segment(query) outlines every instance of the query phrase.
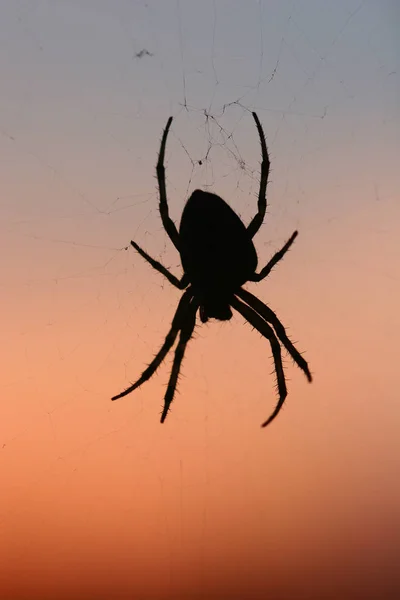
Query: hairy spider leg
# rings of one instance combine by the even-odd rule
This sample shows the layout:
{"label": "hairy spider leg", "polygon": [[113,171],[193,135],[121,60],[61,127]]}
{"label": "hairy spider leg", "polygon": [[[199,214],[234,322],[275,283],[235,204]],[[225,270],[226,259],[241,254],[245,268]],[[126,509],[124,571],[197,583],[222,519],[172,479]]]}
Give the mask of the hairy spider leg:
{"label": "hairy spider leg", "polygon": [[[166,193],[165,174],[164,161],[166,144],[169,131],[173,118],[170,117],[163,133],[161,143],[156,169],[159,189],[159,194],[160,198],[159,207],[161,217],[164,228],[175,246],[179,250],[179,235],[176,226],[169,216],[168,206]],[[149,262],[153,268],[157,270],[167,278],[171,284],[180,289],[185,289],[189,283],[187,276],[185,274],[180,280],[175,276],[165,267],[159,262],[154,259],[148,254],[135,242],[131,239],[131,244],[141,256]]]}
{"label": "hairy spider leg", "polygon": [[181,327],[180,338],[175,351],[173,365],[164,400],[164,406],[161,417],[161,424],[165,421],[167,415],[175,393],[180,370],[187,344],[192,336],[195,327],[198,304],[196,301],[192,300],[191,305],[184,318],[184,321]]}
{"label": "hairy spider leg", "polygon": [[258,117],[254,111],[252,115],[257,127],[261,145],[262,154],[262,158],[260,180],[260,185],[258,199],[258,211],[248,226],[247,230],[251,240],[258,231],[262,224],[265,216],[267,204],[266,197],[266,191],[270,166],[270,162],[263,129]]}
{"label": "hairy spider leg", "polygon": [[238,296],[260,315],[266,321],[272,324],[279,339],[294,361],[297,365],[305,374],[310,383],[312,380],[312,376],[306,361],[295,347],[288,337],[285,329],[275,313],[258,298],[246,290],[242,288],[235,293]]}
{"label": "hairy spider leg", "polygon": [[187,277],[185,274],[180,280],[174,275],[165,267],[162,264],[151,257],[137,244],[133,241],[131,241],[131,244],[142,257],[149,262],[151,266],[165,276],[169,281],[172,284],[177,288],[182,290],[186,288],[189,282]]}
{"label": "hairy spider leg", "polygon": [[241,302],[238,298],[234,297],[231,301],[231,306],[235,309],[254,327],[266,338],[269,340],[271,346],[277,379],[277,384],[279,396],[277,406],[271,415],[261,426],[265,427],[272,422],[281,410],[287,395],[287,390],[283,368],[281,350],[279,342],[272,328],[266,323],[264,319],[257,314],[254,309]]}
{"label": "hairy spider leg", "polygon": [[172,115],[168,120],[163,134],[156,168],[159,190],[160,199],[159,204],[160,215],[162,220],[163,225],[167,233],[175,247],[179,252],[179,235],[175,224],[169,216],[169,212],[167,200],[165,177],[164,158],[167,139],[169,131],[173,119]]}
{"label": "hairy spider leg", "polygon": [[187,311],[193,296],[192,292],[189,287],[184,293],[179,303],[173,319],[171,327],[160,350],[155,357],[136,382],[119,394],[113,397],[112,400],[116,400],[129,394],[136,389],[146,381],[149,380],[154,373],[161,364],[177,338],[179,332],[185,324],[185,320],[187,315]]}
{"label": "hairy spider leg", "polygon": [[284,256],[291,246],[298,235],[298,231],[295,231],[286,243],[281,250],[277,251],[265,267],[264,266],[260,273],[254,273],[250,276],[249,281],[258,282],[267,277],[273,268]]}

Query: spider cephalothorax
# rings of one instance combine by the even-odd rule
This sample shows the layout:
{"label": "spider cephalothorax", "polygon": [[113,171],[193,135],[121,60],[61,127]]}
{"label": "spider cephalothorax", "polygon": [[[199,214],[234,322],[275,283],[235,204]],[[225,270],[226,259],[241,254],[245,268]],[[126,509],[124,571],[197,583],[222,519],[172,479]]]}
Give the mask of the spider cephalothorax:
{"label": "spider cephalothorax", "polygon": [[237,311],[270,342],[275,366],[279,398],[276,408],[262,426],[268,425],[278,414],[287,395],[287,391],[281,356],[281,343],[309,380],[313,380],[307,363],[288,338],[285,329],[274,312],[255,296],[241,287],[246,281],[258,282],[265,278],[289,249],[297,236],[296,230],[281,250],[277,252],[260,272],[256,273],[258,260],[252,239],[262,224],[266,210],[266,189],[270,164],[263,130],[256,113],[252,113],[260,138],[262,153],[261,177],[258,199],[258,212],[247,227],[222,198],[209,192],[195,190],[187,202],[183,211],[179,231],[169,216],[166,193],[164,159],[167,137],[172,121],[170,116],[163,134],[157,166],[160,201],[160,214],[165,229],[180,255],[184,273],[180,280],[161,264],[153,259],[132,240],[131,244],[138,253],[175,286],[184,291],[163,345],[158,353],[136,382],[111,400],[127,395],[151,377],[179,337],[167,390],[165,395],[161,423],[165,420],[175,392],[179,373],[186,346],[194,331],[197,310],[203,323],[210,318],[229,320],[232,316],[231,306]]}

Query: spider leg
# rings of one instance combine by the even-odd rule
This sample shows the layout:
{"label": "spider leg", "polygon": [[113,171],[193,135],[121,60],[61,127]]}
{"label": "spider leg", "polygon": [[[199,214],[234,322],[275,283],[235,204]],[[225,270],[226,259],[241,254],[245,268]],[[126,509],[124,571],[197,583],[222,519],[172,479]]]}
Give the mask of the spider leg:
{"label": "spider leg", "polygon": [[252,115],[256,124],[260,140],[262,153],[262,157],[260,181],[260,185],[258,199],[258,211],[248,226],[247,229],[250,238],[253,238],[261,226],[264,219],[267,205],[266,196],[266,191],[268,179],[270,164],[268,152],[266,144],[264,132],[262,126],[256,113],[254,111]]}
{"label": "spider leg", "polygon": [[298,231],[295,231],[286,243],[281,249],[282,250],[277,251],[265,267],[261,271],[260,273],[254,273],[249,279],[249,281],[258,282],[267,277],[275,265],[283,258],[286,253],[290,248],[296,238],[298,234]]}
{"label": "spider leg", "polygon": [[194,301],[191,305],[185,316],[185,322],[181,327],[180,338],[176,349],[171,373],[164,400],[164,406],[161,417],[161,424],[165,421],[167,415],[175,393],[181,365],[187,344],[192,336],[194,330],[196,319],[196,314],[198,306]]}
{"label": "spider leg", "polygon": [[279,339],[297,365],[305,374],[310,383],[312,380],[312,376],[306,361],[292,343],[287,335],[284,327],[274,312],[259,299],[248,291],[241,288],[236,294],[243,300],[262,317],[273,326]]}
{"label": "spider leg", "polygon": [[189,282],[185,274],[180,280],[175,276],[165,267],[159,262],[154,259],[149,255],[133,241],[131,241],[131,244],[135,249],[143,258],[149,262],[151,266],[162,274],[168,279],[171,284],[180,289],[185,289]]}
{"label": "spider leg", "polygon": [[277,406],[271,415],[261,426],[265,427],[272,422],[281,410],[287,395],[287,390],[283,368],[280,344],[272,328],[267,324],[265,320],[256,313],[254,309],[248,306],[235,297],[231,301],[231,305],[254,327],[266,338],[269,340],[271,346],[277,379],[277,384],[279,396]]}
{"label": "spider leg", "polygon": [[162,362],[173,345],[179,332],[184,325],[188,307],[192,298],[192,291],[189,289],[185,291],[179,303],[172,322],[171,328],[166,337],[163,345],[153,360],[145,370],[137,381],[122,392],[111,399],[114,401],[129,394],[136,389],[146,381],[150,379]]}
{"label": "spider leg", "polygon": [[167,124],[163,133],[156,169],[158,182],[160,199],[159,206],[160,214],[163,225],[167,233],[175,247],[179,252],[179,235],[175,224],[169,216],[169,212],[167,200],[165,177],[165,173],[164,160],[166,144],[169,131],[173,118],[174,117],[170,117],[167,122]]}

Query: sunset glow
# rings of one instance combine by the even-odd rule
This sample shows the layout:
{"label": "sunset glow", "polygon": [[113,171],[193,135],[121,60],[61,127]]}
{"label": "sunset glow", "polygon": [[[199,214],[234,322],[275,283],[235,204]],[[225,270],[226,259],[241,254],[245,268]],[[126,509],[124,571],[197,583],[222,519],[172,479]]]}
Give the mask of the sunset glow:
{"label": "sunset glow", "polygon": [[[8,600],[394,600],[400,597],[398,560],[400,545],[400,421],[398,343],[400,330],[399,75],[399,46],[394,3],[330,3],[254,2],[100,2],[26,0],[0,7],[0,68],[3,92],[0,99],[3,349],[0,436],[0,599]],[[165,159],[170,213],[177,226],[187,197],[198,187],[221,195],[247,224],[256,212],[261,155],[252,110],[256,110],[263,125],[271,158],[267,216],[255,239],[261,269],[297,228],[299,235],[290,251],[265,281],[245,286],[275,311],[313,370],[313,383],[284,355],[289,395],[280,416],[266,429],[261,428],[277,402],[270,345],[237,312],[230,321],[198,324],[186,352],[177,393],[164,425],[159,423],[173,352],[148,383],[116,403],[109,400],[137,379],[162,345],[182,293],[174,288],[130,247],[131,238],[181,278],[180,258],[160,224],[155,168],[161,135],[170,114],[174,116]]]}

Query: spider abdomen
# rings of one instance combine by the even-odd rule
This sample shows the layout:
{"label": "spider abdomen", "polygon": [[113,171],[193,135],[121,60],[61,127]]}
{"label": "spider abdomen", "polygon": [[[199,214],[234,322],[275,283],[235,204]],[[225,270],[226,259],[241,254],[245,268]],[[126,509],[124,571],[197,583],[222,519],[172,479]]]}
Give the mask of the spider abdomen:
{"label": "spider abdomen", "polygon": [[[223,199],[212,193],[196,190],[188,200],[183,212],[179,231],[180,251],[183,268],[200,300],[208,307],[208,316],[213,316],[217,318],[230,318],[230,310],[223,316],[223,307],[228,305],[232,294],[254,273],[257,266],[257,255],[252,241],[242,221]],[[219,316],[211,314],[216,311]]]}

